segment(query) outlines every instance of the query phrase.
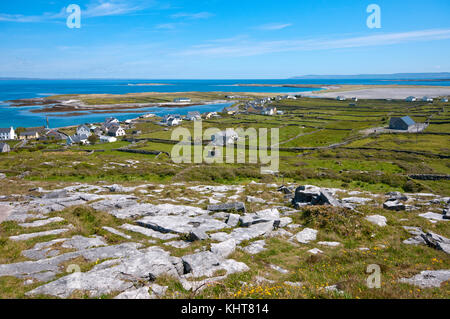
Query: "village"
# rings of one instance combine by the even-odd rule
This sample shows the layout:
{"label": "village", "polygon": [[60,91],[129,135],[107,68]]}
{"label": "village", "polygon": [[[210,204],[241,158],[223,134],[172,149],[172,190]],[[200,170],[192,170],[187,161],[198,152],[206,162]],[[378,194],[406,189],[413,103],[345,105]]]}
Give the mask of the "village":
{"label": "village", "polygon": [[[238,95],[226,95],[227,99],[236,100],[233,105],[225,108],[220,112],[208,112],[201,114],[197,111],[188,112],[187,115],[173,114],[168,114],[160,118],[151,113],[142,114],[139,118],[126,120],[121,123],[117,118],[109,117],[102,123],[86,123],[76,127],[76,134],[68,135],[62,130],[57,128],[53,129],[49,128],[47,116],[47,126],[27,128],[0,128],[0,141],[9,141],[20,140],[24,146],[29,140],[44,141],[63,141],[67,146],[76,145],[85,145],[99,143],[113,143],[126,136],[127,132],[135,137],[140,134],[140,130],[133,130],[134,124],[141,120],[158,119],[157,124],[163,126],[171,127],[180,125],[184,121],[219,119],[223,116],[250,115],[283,116],[284,110],[277,110],[276,104],[277,102],[301,99],[303,95],[281,95],[274,97],[269,97],[253,99],[248,96]],[[379,127],[366,130],[367,133],[400,132],[410,132],[417,133],[423,131],[429,125],[425,123],[417,123],[405,113],[403,116],[390,118],[389,127]],[[225,144],[237,142],[236,133],[229,130],[222,133],[226,140]],[[422,99],[410,96],[405,99],[406,102],[420,102],[433,103],[434,99],[424,95]],[[180,97],[173,99],[174,103],[184,104],[192,102],[190,98]],[[11,150],[9,145],[3,142],[0,146],[0,152],[7,152]],[[352,97],[348,107],[357,107],[358,98]],[[346,101],[345,96],[337,96],[336,101]],[[446,104],[449,98],[443,97],[439,101]]]}

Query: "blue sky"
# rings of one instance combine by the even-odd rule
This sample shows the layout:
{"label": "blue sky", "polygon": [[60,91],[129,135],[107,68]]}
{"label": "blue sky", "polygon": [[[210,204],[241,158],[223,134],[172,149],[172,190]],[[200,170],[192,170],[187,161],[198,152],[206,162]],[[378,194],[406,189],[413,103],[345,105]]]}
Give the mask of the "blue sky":
{"label": "blue sky", "polygon": [[[56,1],[32,0],[0,1],[0,76],[55,78],[136,78],[159,79],[283,78],[309,74],[348,74],[414,72],[450,72],[450,0],[372,0],[368,1],[352,0],[226,0],[193,1],[171,0],[79,0]],[[69,29],[66,24],[68,14],[65,9],[72,3],[81,7],[81,29]],[[370,14],[365,11],[369,4],[377,4],[381,9],[381,29],[369,29],[365,23]]]}

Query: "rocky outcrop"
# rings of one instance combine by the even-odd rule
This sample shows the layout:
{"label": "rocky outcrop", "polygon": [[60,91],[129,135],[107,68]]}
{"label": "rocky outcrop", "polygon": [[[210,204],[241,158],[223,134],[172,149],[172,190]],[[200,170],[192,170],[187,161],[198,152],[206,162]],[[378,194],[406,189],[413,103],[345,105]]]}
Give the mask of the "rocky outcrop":
{"label": "rocky outcrop", "polygon": [[295,195],[292,201],[293,205],[298,208],[298,207],[306,205],[328,205],[340,207],[343,207],[342,203],[331,195],[332,194],[324,189],[319,188],[314,186],[299,186],[295,191]]}
{"label": "rocky outcrop", "polygon": [[246,211],[245,204],[241,202],[231,202],[233,203],[228,203],[213,205],[209,205],[207,206],[207,210],[212,211],[226,211],[224,212],[232,211],[241,212],[245,213]]}

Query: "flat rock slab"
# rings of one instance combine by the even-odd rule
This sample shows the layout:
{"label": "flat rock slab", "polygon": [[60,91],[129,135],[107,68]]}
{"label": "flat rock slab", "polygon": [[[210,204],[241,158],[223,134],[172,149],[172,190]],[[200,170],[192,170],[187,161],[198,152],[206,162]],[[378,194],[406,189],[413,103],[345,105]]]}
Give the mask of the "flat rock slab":
{"label": "flat rock slab", "polygon": [[406,207],[405,204],[397,200],[393,200],[395,201],[387,201],[383,204],[383,208],[387,209],[388,210],[400,211],[405,210]]}
{"label": "flat rock slab", "polygon": [[316,240],[318,231],[313,229],[307,228],[306,228],[295,235],[296,240],[301,243],[306,244],[312,241]]}
{"label": "flat rock slab", "polygon": [[222,259],[217,255],[209,251],[204,251],[206,252],[202,252],[182,257],[185,273],[189,273],[184,277],[212,277],[217,271],[224,270],[227,272],[227,275],[237,272],[248,271],[249,267],[242,262],[238,262],[232,259]]}
{"label": "flat rock slab", "polygon": [[207,210],[212,211],[226,211],[224,212],[231,211],[240,211],[245,213],[246,211],[245,204],[241,202],[234,202],[232,203],[228,203],[213,205],[209,205],[207,206]]}
{"label": "flat rock slab", "polygon": [[149,299],[156,299],[162,297],[166,292],[168,287],[166,286],[162,286],[155,284],[153,284],[149,287],[133,288],[125,291],[114,298],[115,299],[142,299],[140,300]]}
{"label": "flat rock slab", "polygon": [[229,235],[231,239],[232,238],[236,240],[236,244],[242,243],[241,242],[246,240],[250,240],[269,233],[273,230],[274,226],[274,222],[267,222],[263,223],[260,223],[252,225],[249,227],[243,227],[234,229]]}
{"label": "flat rock slab", "polygon": [[201,229],[206,232],[207,231],[215,231],[223,229],[228,227],[228,225],[221,221],[212,218],[206,215],[201,217],[173,216],[151,216],[145,217],[137,221],[138,224],[147,228],[150,228],[158,232],[167,233],[171,232],[176,233],[183,234],[192,232],[197,229]]}
{"label": "flat rock slab", "polygon": [[398,282],[406,283],[417,286],[422,288],[439,287],[442,283],[450,280],[450,270],[438,270],[434,271],[424,271],[410,278],[401,278]]}
{"label": "flat rock slab", "polygon": [[62,229],[58,229],[46,231],[19,235],[17,236],[13,236],[9,237],[10,240],[17,241],[21,241],[28,240],[33,238],[46,236],[53,235],[58,235],[69,231],[72,230],[68,228],[64,228]]}
{"label": "flat rock slab", "polygon": [[61,246],[64,248],[71,249],[82,250],[94,247],[102,246],[106,246],[107,244],[102,237],[98,236],[94,236],[91,238],[77,235],[65,241],[64,242]]}
{"label": "flat rock slab", "polygon": [[0,224],[8,218],[11,213],[13,209],[11,206],[1,205],[0,206]]}
{"label": "flat rock slab", "polygon": [[82,273],[75,273],[58,279],[45,285],[39,287],[27,293],[27,295],[34,295],[38,294],[49,295],[63,298],[67,298],[76,291],[83,291],[87,293],[92,297],[97,297],[115,292],[122,292],[133,288],[135,283],[147,282],[164,274],[178,278],[182,269],[181,259],[171,256],[168,252],[156,247],[151,247],[122,259],[119,263],[114,263],[107,261],[98,265],[88,272]]}
{"label": "flat rock slab", "polygon": [[228,240],[215,244],[211,244],[211,252],[212,252],[221,258],[226,258],[234,252],[236,248],[236,241],[233,239],[228,239]]}
{"label": "flat rock slab", "polygon": [[37,220],[29,223],[23,223],[19,224],[19,226],[27,228],[31,228],[44,226],[50,224],[64,221],[64,219],[60,217],[54,217],[52,218],[45,219],[41,220]]}
{"label": "flat rock slab", "polygon": [[110,227],[105,226],[101,228],[111,233],[116,235],[127,239],[131,239],[132,237],[123,233],[124,232],[121,232],[111,227]]}
{"label": "flat rock slab", "polygon": [[323,246],[336,247],[341,245],[341,243],[337,242],[332,242],[323,241],[316,243]]}
{"label": "flat rock slab", "polygon": [[134,232],[136,232],[144,235],[148,237],[151,237],[163,240],[168,240],[176,238],[178,238],[178,235],[158,232],[152,229],[140,226],[128,224],[124,224],[120,226],[120,228]]}
{"label": "flat rock slab", "polygon": [[364,218],[371,223],[381,227],[385,227],[387,225],[387,221],[386,217],[379,215],[370,215],[372,216],[368,216]]}
{"label": "flat rock slab", "polygon": [[81,256],[89,261],[94,261],[111,258],[119,258],[132,255],[140,252],[136,249],[142,246],[141,244],[133,243],[127,243],[113,246],[92,248],[80,251],[71,252],[48,258],[35,261],[28,261],[10,264],[6,264],[0,265],[0,277],[5,276],[13,276],[19,278],[24,278],[29,277],[45,281],[52,279],[57,274],[65,270],[59,265],[62,263]]}
{"label": "flat rock slab", "polygon": [[26,250],[22,251],[21,254],[26,257],[33,260],[38,260],[50,257],[53,257],[59,254],[59,249],[56,249],[54,246],[67,240],[67,238],[64,238],[60,239],[56,239],[48,242],[44,242],[35,244],[33,248]]}
{"label": "flat rock slab", "polygon": [[265,250],[265,244],[266,246],[265,240],[260,240],[253,242],[249,245],[241,249],[250,254],[257,254]]}
{"label": "flat rock slab", "polygon": [[192,244],[189,242],[185,242],[187,241],[178,240],[180,241],[172,241],[164,243],[164,245],[169,246],[175,247],[176,248],[183,249],[188,247]]}
{"label": "flat rock slab", "polygon": [[450,221],[447,219],[445,219],[443,215],[431,212],[426,212],[428,213],[419,214],[419,216],[427,219],[431,221],[429,222],[438,221]]}

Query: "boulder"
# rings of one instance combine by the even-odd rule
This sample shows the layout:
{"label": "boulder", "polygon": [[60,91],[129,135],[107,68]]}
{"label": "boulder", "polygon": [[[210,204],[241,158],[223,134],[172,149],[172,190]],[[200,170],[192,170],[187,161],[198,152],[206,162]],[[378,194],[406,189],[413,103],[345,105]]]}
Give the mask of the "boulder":
{"label": "boulder", "polygon": [[313,229],[307,228],[306,228],[295,235],[296,240],[301,243],[306,244],[312,241],[316,240],[318,231]]}
{"label": "boulder", "polygon": [[448,206],[444,209],[443,210],[443,219],[449,220],[450,218],[450,205]]}
{"label": "boulder", "polygon": [[60,190],[49,193],[42,196],[43,199],[59,199],[69,197],[67,191],[63,189],[64,190]]}
{"label": "boulder", "polygon": [[141,219],[137,221],[138,225],[148,228],[152,229],[159,232],[166,233],[170,232],[187,234],[193,231],[201,228],[204,232],[209,231],[214,231],[223,229],[228,227],[228,225],[221,221],[219,221],[207,215],[203,216],[194,217],[178,216],[148,216]]}
{"label": "boulder", "polygon": [[405,210],[405,204],[404,204],[397,200],[393,200],[393,201],[388,200],[383,204],[383,208],[388,209],[386,210],[391,210],[398,211]]}
{"label": "boulder", "polygon": [[381,227],[385,227],[387,225],[387,221],[386,217],[379,215],[370,215],[372,216],[368,216],[364,218],[371,223]]}
{"label": "boulder", "polygon": [[240,215],[236,214],[229,213],[228,217],[226,222],[229,227],[236,227],[238,225],[240,217]]}
{"label": "boulder", "polygon": [[189,233],[187,237],[188,237],[188,241],[192,241],[191,242],[199,240],[205,240],[209,239],[209,235],[202,229],[195,229],[190,232]]}
{"label": "boulder", "polygon": [[404,201],[408,200],[408,197],[405,195],[399,192],[389,192],[385,195],[389,198],[388,201]]}
{"label": "boulder", "polygon": [[263,204],[267,202],[263,199],[251,196],[247,196],[246,199],[247,202],[252,203],[259,203]]}
{"label": "boulder", "polygon": [[327,191],[314,186],[299,186],[295,191],[295,195],[292,201],[293,205],[297,207],[303,205],[329,205],[339,207],[343,206],[340,201],[333,197],[333,195]]}

